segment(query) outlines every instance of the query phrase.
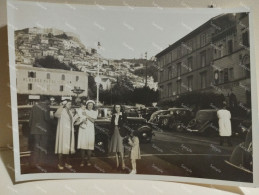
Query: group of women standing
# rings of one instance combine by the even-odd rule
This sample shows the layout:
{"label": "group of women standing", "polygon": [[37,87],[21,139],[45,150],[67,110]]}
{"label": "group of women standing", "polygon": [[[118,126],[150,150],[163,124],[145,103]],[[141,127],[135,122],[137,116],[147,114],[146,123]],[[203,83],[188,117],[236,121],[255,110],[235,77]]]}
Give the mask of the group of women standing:
{"label": "group of women standing", "polygon": [[[95,141],[95,129],[94,124],[99,112],[95,110],[95,102],[91,100],[86,101],[81,103],[81,107],[76,110],[72,109],[72,105],[70,100],[63,101],[54,116],[58,118],[57,132],[56,135],[55,153],[58,154],[59,159],[58,166],[58,170],[63,170],[65,166],[67,168],[73,168],[68,159],[69,154],[75,153],[75,144],[74,125],[79,125],[78,135],[77,148],[81,150],[81,161],[80,166],[83,167],[87,163],[88,166],[91,166],[91,156],[94,149]],[[109,147],[109,152],[116,154],[116,168],[125,170],[124,153],[124,149],[123,140],[128,134],[128,130],[124,126],[127,119],[122,110],[122,107],[119,105],[114,105],[110,131],[111,131],[111,137]],[[131,131],[131,137],[128,138],[128,142],[131,147],[131,155],[132,169],[131,174],[136,174],[136,159],[140,159],[139,138],[138,140],[137,131]],[[85,161],[86,155],[87,153],[87,161]]]}

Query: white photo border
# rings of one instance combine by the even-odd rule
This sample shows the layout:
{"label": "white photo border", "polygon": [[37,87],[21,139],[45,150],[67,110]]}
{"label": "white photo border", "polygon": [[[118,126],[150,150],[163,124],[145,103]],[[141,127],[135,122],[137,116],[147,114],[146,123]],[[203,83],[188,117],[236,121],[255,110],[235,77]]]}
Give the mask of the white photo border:
{"label": "white photo border", "polygon": [[[220,14],[227,13],[248,12],[249,14],[250,59],[251,88],[252,108],[252,129],[253,151],[253,182],[242,182],[223,180],[208,179],[191,177],[170,176],[150,175],[135,175],[121,174],[99,173],[43,173],[21,174],[20,159],[19,134],[18,129],[17,93],[16,84],[15,50],[14,31],[14,27],[12,24],[15,18],[13,13],[16,9],[13,7],[8,5],[11,4],[37,3],[38,2],[25,1],[7,0],[8,36],[9,61],[10,77],[10,88],[11,96],[12,118],[13,142],[14,159],[15,177],[16,182],[28,181],[32,180],[53,179],[119,179],[130,180],[134,179],[141,180],[151,180],[170,181],[191,183],[214,184],[219,185],[242,186],[255,187],[259,185],[259,166],[255,166],[259,161],[259,131],[258,98],[258,88],[257,84],[254,39],[253,26],[254,22],[254,18],[252,9],[241,7],[243,8],[194,8],[190,9],[186,8],[164,8],[183,13],[184,12],[192,13],[201,12],[214,12]],[[89,4],[81,4],[85,6],[93,6]],[[69,3],[73,4],[73,1],[69,0]],[[112,6],[111,7],[117,8],[120,6]],[[147,6],[142,8],[148,8]]]}

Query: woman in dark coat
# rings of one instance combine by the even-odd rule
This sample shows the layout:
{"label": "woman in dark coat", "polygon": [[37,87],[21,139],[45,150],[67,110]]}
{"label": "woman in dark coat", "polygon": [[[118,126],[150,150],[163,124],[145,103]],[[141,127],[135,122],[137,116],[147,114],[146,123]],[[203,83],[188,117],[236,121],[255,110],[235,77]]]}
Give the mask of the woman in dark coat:
{"label": "woman in dark coat", "polygon": [[111,120],[111,139],[109,147],[109,152],[115,152],[116,154],[116,161],[117,169],[118,169],[120,164],[119,161],[119,155],[121,159],[121,167],[123,170],[125,169],[124,154],[123,138],[128,135],[128,132],[126,128],[125,129],[126,119],[125,113],[124,115],[121,105],[114,105],[113,112]]}

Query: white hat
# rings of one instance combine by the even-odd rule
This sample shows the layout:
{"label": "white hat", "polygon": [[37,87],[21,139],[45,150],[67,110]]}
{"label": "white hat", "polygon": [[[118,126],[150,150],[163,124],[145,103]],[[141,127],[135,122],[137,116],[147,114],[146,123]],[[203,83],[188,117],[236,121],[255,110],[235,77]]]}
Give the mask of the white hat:
{"label": "white hat", "polygon": [[92,103],[94,104],[96,103],[92,100],[88,100],[86,103],[87,106],[88,103]]}

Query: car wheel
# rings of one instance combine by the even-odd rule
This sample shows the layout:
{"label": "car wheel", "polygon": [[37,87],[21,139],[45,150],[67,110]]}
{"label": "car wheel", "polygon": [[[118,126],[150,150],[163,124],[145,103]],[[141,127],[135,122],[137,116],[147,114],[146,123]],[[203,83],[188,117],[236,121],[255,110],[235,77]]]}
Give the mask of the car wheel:
{"label": "car wheel", "polygon": [[168,125],[170,130],[173,130],[175,127],[174,123],[170,122],[169,125]]}
{"label": "car wheel", "polygon": [[150,143],[152,138],[152,132],[148,129],[144,129],[148,127],[141,127],[143,128],[139,129],[139,139],[141,143]]}
{"label": "car wheel", "polygon": [[183,132],[184,131],[183,124],[182,123],[178,123],[176,126],[176,131],[179,132]]}
{"label": "car wheel", "polygon": [[96,152],[94,152],[96,156],[107,156],[108,154],[108,137],[100,135],[96,135],[97,140],[96,138],[95,143],[95,149],[94,151]]}
{"label": "car wheel", "polygon": [[167,127],[168,126],[168,122],[169,122],[167,118],[166,118],[162,120],[162,125],[163,127]]}
{"label": "car wheel", "polygon": [[191,127],[195,126],[196,125],[196,121],[197,120],[193,119],[189,122],[188,126]]}

